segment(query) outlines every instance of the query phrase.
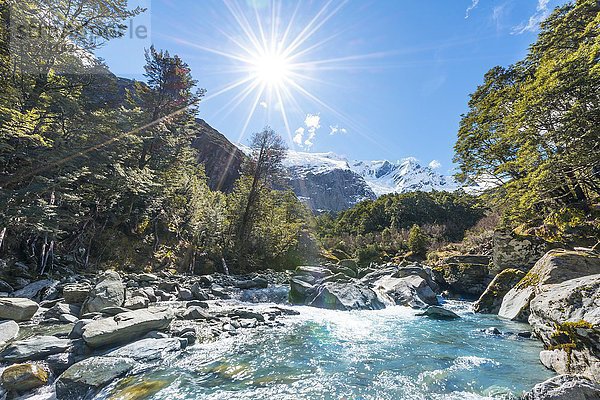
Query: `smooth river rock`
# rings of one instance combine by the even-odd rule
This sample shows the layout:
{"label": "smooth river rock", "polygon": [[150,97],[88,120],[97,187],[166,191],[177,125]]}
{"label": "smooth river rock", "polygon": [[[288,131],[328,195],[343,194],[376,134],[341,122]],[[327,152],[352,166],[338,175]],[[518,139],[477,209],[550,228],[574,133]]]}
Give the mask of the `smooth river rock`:
{"label": "smooth river rock", "polygon": [[138,361],[142,361],[146,362],[160,359],[167,354],[180,350],[182,347],[182,341],[178,338],[167,338],[161,339],[147,338],[129,344],[104,354],[104,357],[109,357],[130,358]]}
{"label": "smooth river rock", "polygon": [[27,298],[0,298],[0,319],[5,319],[17,321],[23,321],[30,320],[39,309],[39,305],[35,302]]}
{"label": "smooth river rock", "polygon": [[308,305],[320,308],[340,310],[353,310],[357,309],[364,310],[373,310],[382,309],[386,306],[379,299],[374,291],[358,284],[337,282],[326,282],[318,288],[316,296]]}
{"label": "smooth river rock", "polygon": [[19,325],[15,321],[9,320],[11,321],[0,321],[0,350],[9,342],[17,337],[19,332]]}
{"label": "smooth river rock", "polygon": [[439,306],[430,306],[423,312],[416,315],[419,316],[426,316],[433,319],[446,320],[460,319],[460,316],[455,313],[454,312]]}
{"label": "smooth river rock", "polygon": [[0,353],[0,362],[21,362],[26,361],[41,360],[50,355],[65,352],[71,345],[71,340],[65,339],[60,339],[54,336],[35,336],[28,339],[13,342]]}
{"label": "smooth river rock", "polygon": [[140,337],[153,330],[160,330],[168,328],[174,317],[171,311],[161,311],[144,309],[122,313],[110,318],[95,320],[82,327],[82,337],[90,347],[99,347],[130,342]]}
{"label": "smooth river rock", "polygon": [[136,361],[128,358],[108,357],[92,357],[79,362],[71,366],[63,373],[59,377],[55,384],[56,392],[56,398],[59,400],[64,400],[83,399],[96,392],[115,379],[126,374],[137,365]]}
{"label": "smooth river rock", "polygon": [[584,377],[575,375],[559,375],[537,385],[523,397],[523,400],[596,400],[600,399],[600,385],[597,384]]}

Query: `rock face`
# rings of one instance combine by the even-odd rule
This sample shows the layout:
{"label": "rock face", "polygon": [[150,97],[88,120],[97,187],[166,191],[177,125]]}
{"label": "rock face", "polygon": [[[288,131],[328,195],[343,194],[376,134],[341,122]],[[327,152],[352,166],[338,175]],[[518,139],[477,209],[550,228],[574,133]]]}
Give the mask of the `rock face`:
{"label": "rock face", "polygon": [[557,250],[550,251],[542,257],[519,283],[504,296],[498,315],[508,319],[526,322],[529,316],[529,306],[532,299],[550,285],[561,283],[568,280],[594,274],[600,274],[600,257],[591,253],[576,251]]}
{"label": "rock face", "polygon": [[544,365],[561,374],[579,374],[600,382],[600,274],[570,280],[550,286],[540,293],[531,301],[529,321],[537,337],[541,339],[548,350],[542,352],[539,357]]}
{"label": "rock face", "polygon": [[170,311],[164,311],[137,310],[119,314],[111,318],[93,321],[82,327],[82,337],[90,347],[99,347],[127,342],[131,341],[153,330],[167,329],[174,317]]}
{"label": "rock face", "polygon": [[71,345],[71,341],[66,339],[62,339],[52,336],[36,336],[29,339],[13,342],[0,353],[0,362],[20,362],[36,360],[40,360],[50,355],[65,352]]}
{"label": "rock face", "polygon": [[127,373],[137,364],[134,360],[126,358],[100,357],[92,357],[79,362],[71,366],[60,376],[55,385],[56,389],[56,398],[60,400],[83,399],[97,391],[113,380]]}
{"label": "rock face", "polygon": [[509,231],[499,230],[493,234],[493,253],[490,271],[493,275],[499,273],[503,270],[509,268],[522,270],[526,272],[549,250],[549,244],[539,238],[528,236],[519,236]]}
{"label": "rock face", "polygon": [[18,321],[25,321],[32,318],[39,308],[38,304],[35,302],[26,298],[0,298],[0,319],[6,319]]}
{"label": "rock face", "polygon": [[519,270],[513,269],[506,269],[501,272],[493,279],[479,299],[474,305],[474,311],[479,313],[498,314],[504,297],[525,275],[525,273]]}
{"label": "rock face", "polygon": [[118,273],[114,271],[105,271],[100,277],[98,282],[94,288],[90,291],[88,296],[83,305],[82,313],[97,312],[108,307],[119,307],[123,305],[125,298],[125,288]]}
{"label": "rock face", "polygon": [[[452,257],[446,260],[445,264],[434,269],[436,282],[443,288],[448,290],[456,294],[471,297],[479,297],[485,290],[489,282],[488,275],[488,265],[480,262],[484,260],[490,260],[486,258],[482,259],[477,258],[473,259],[464,259],[456,257]],[[470,261],[470,263],[464,262],[465,261]]]}
{"label": "rock face", "polygon": [[18,364],[10,366],[3,371],[1,378],[1,382],[3,387],[9,390],[24,392],[46,385],[48,382],[48,372],[36,364]]}
{"label": "rock face", "polygon": [[600,385],[596,384],[582,376],[562,375],[551,378],[544,382],[537,385],[522,398],[525,400],[595,400],[600,399]]}
{"label": "rock face", "polygon": [[242,164],[246,157],[243,152],[234,145],[224,136],[201,119],[197,119],[193,128],[196,136],[192,143],[192,147],[198,151],[198,161],[204,166],[208,181],[209,187],[213,190],[228,192],[232,191],[236,180],[240,175],[240,169]]}

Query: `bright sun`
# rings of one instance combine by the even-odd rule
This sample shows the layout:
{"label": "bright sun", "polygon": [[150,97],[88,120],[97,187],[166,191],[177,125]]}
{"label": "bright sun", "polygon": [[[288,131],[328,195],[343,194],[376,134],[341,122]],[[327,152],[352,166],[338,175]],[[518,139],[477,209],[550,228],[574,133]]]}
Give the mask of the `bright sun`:
{"label": "bright sun", "polygon": [[266,53],[251,61],[251,68],[255,78],[260,81],[260,82],[269,86],[281,86],[289,75],[291,66],[289,60],[284,57],[283,55],[275,53]]}

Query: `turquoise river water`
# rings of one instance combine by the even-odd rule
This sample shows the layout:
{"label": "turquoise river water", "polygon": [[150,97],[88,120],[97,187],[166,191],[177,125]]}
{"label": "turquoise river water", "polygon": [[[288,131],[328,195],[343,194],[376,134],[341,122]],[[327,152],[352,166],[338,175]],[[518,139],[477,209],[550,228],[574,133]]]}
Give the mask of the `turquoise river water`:
{"label": "turquoise river water", "polygon": [[444,305],[463,317],[455,321],[439,321],[415,316],[416,312],[405,307],[392,307],[379,311],[342,312],[299,307],[300,315],[287,317],[285,325],[277,328],[266,328],[207,344],[196,344],[182,354],[136,376],[114,384],[99,395],[99,399],[120,398],[113,395],[121,387],[142,387],[151,392],[151,399],[211,399],[215,400],[258,399],[412,399],[416,400],[443,399],[514,399],[538,383],[553,375],[539,363],[540,343],[536,340],[519,338],[515,335],[491,335],[480,331],[494,326],[503,332],[516,332],[529,329],[527,325],[505,322],[493,316],[485,316],[471,313],[469,303],[449,302]]}

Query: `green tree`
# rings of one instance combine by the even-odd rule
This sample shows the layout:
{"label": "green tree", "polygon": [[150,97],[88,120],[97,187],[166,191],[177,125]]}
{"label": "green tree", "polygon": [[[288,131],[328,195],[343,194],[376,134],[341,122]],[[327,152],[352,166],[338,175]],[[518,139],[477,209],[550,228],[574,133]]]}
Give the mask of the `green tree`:
{"label": "green tree", "polygon": [[423,256],[426,254],[429,243],[429,239],[426,234],[422,231],[421,227],[415,224],[411,228],[409,232],[408,240],[407,244],[410,251],[417,255]]}

